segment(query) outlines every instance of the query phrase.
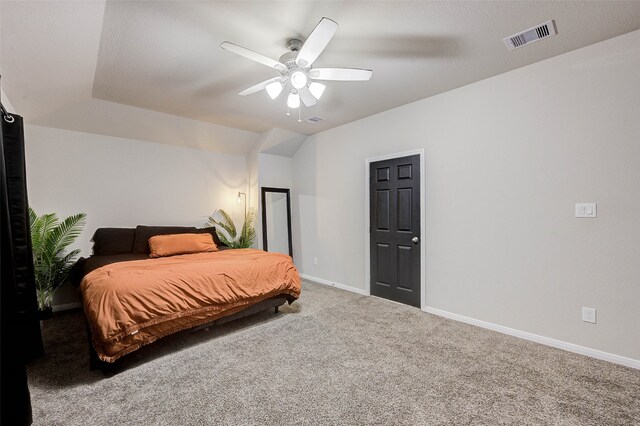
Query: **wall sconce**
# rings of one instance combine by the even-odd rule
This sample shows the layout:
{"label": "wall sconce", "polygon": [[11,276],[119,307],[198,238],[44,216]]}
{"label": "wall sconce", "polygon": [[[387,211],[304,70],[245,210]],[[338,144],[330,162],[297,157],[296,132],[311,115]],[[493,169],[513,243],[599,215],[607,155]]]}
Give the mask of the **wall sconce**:
{"label": "wall sconce", "polygon": [[242,196],[244,196],[244,209],[245,221],[246,223],[247,213],[247,206],[246,197],[246,193],[242,192],[238,192],[237,198],[237,202],[240,203],[242,200]]}

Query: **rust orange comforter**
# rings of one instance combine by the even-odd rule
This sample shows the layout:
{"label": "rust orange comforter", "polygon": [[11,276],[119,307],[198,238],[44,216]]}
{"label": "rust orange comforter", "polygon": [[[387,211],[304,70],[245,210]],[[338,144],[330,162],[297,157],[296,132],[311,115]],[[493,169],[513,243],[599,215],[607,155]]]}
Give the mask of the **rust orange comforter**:
{"label": "rust orange comforter", "polygon": [[94,346],[100,359],[110,362],[166,335],[212,321],[220,317],[235,313],[250,305],[277,295],[286,295],[297,299],[301,290],[299,274],[288,255],[251,249],[240,249],[116,263],[101,267],[87,274],[81,282],[84,310],[92,333]]}

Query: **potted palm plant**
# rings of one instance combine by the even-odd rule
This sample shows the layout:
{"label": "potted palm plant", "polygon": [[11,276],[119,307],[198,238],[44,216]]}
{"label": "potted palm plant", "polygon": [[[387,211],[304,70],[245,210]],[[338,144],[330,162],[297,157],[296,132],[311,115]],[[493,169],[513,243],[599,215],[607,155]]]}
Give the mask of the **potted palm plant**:
{"label": "potted palm plant", "polygon": [[45,319],[51,317],[53,294],[67,279],[76,258],[80,252],[79,248],[65,253],[68,246],[72,244],[81,233],[86,221],[86,214],[82,213],[70,216],[60,222],[55,212],[38,216],[33,209],[29,208],[30,230],[31,234],[38,307],[41,319]]}
{"label": "potted palm plant", "polygon": [[[255,218],[255,210],[252,209],[246,214],[245,221],[239,234],[230,216],[224,210],[220,209],[215,211],[213,215],[209,218],[209,222],[205,225],[215,225],[217,234],[221,242],[231,248],[248,248],[252,246],[256,238],[256,234],[253,225]],[[226,231],[221,233],[220,229]]]}

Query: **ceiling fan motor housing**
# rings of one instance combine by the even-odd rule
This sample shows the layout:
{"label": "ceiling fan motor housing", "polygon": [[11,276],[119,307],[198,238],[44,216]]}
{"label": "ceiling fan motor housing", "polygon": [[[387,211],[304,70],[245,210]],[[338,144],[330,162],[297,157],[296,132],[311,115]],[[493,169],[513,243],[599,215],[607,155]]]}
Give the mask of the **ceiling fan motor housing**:
{"label": "ceiling fan motor housing", "polygon": [[292,51],[286,53],[279,58],[279,62],[283,64],[288,68],[292,67],[297,66],[296,60],[298,53],[297,51]]}
{"label": "ceiling fan motor housing", "polygon": [[287,47],[290,51],[294,52],[298,52],[301,48],[303,44],[302,40],[296,39],[289,39],[287,42]]}
{"label": "ceiling fan motor housing", "polygon": [[[308,67],[301,66],[297,61],[297,58],[299,51],[303,44],[302,40],[296,39],[289,39],[287,42],[287,47],[290,51],[286,53],[279,58],[279,61],[286,66],[286,70],[281,71],[281,73],[285,78],[289,79],[289,83],[293,86],[293,90],[295,93],[304,86],[306,86],[308,81]],[[293,79],[295,79],[294,74],[298,77],[295,82]],[[304,74],[303,78],[298,73]]]}

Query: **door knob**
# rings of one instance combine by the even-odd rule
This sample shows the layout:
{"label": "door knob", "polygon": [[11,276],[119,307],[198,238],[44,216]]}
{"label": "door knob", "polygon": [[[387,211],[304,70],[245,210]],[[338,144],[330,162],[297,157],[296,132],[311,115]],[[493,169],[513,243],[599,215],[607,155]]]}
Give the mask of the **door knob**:
{"label": "door knob", "polygon": [[412,239],[412,241],[414,244],[418,244],[419,240],[419,238],[414,236]]}

